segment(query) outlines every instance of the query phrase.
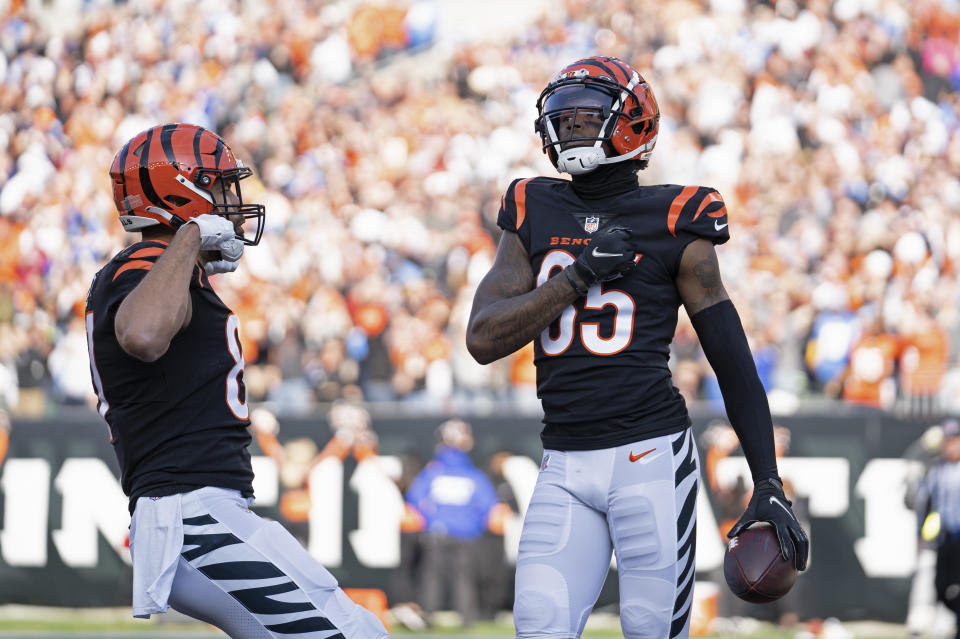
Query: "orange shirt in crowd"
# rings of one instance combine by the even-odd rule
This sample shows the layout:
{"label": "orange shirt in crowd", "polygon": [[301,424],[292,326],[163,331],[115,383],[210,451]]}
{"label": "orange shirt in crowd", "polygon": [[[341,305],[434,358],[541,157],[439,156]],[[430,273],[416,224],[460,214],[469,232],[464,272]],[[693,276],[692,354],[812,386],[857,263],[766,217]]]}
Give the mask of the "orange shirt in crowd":
{"label": "orange shirt in crowd", "polygon": [[843,388],[843,398],[848,402],[873,406],[880,408],[887,407],[892,400],[895,393],[893,377],[895,364],[900,350],[900,342],[896,336],[886,333],[862,337],[851,351],[849,369]]}
{"label": "orange shirt in crowd", "polygon": [[906,395],[935,395],[939,390],[942,378],[947,368],[948,350],[948,338],[944,331],[931,321],[925,330],[906,337],[900,360],[901,369],[901,388]]}

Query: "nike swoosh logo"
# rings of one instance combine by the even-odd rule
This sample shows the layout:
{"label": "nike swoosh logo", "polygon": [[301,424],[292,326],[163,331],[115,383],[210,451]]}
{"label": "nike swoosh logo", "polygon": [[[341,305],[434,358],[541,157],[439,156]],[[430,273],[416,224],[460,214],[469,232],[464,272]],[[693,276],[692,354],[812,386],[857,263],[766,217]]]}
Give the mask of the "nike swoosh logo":
{"label": "nike swoosh logo", "polygon": [[715,220],[715,231],[719,231],[728,226],[728,223],[720,224],[718,220]]}
{"label": "nike swoosh logo", "polygon": [[598,251],[596,247],[592,251],[592,255],[599,258],[606,257],[613,257],[622,256],[622,253],[607,253]]}
{"label": "nike swoosh logo", "polygon": [[630,451],[629,455],[630,462],[635,462],[650,453],[655,451],[657,449],[655,448],[648,450],[639,454],[635,455]]}
{"label": "nike swoosh logo", "polygon": [[778,505],[782,508],[793,518],[794,518],[792,511],[777,498],[772,496],[768,498],[770,503],[774,503]]}

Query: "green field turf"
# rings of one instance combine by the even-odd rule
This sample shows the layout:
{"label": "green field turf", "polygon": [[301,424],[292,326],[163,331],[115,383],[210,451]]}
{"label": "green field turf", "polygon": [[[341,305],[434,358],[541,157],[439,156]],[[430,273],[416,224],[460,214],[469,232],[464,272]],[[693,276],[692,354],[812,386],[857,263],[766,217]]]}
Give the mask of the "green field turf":
{"label": "green field turf", "polygon": [[[132,621],[126,622],[104,622],[63,619],[53,620],[39,620],[0,620],[0,639],[185,639],[209,639],[227,636],[217,630],[196,624],[184,625]],[[392,629],[395,637],[423,637],[430,639],[512,639],[513,628],[503,624],[489,623],[479,623],[467,630],[451,628],[441,628],[426,632],[413,632],[402,629]],[[780,628],[767,624],[756,624],[749,633],[730,632],[711,635],[703,639],[793,639],[802,628]],[[886,639],[901,638],[906,635],[902,626],[872,624],[863,628],[851,623],[850,629],[856,639]],[[621,636],[618,630],[613,628],[585,630],[584,637],[614,637]]]}

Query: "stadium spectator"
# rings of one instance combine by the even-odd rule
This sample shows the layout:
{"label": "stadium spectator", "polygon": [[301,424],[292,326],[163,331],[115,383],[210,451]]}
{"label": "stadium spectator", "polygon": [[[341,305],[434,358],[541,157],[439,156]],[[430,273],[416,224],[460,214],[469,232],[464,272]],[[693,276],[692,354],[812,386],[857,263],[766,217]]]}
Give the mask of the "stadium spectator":
{"label": "stadium spectator", "polygon": [[886,331],[883,326],[882,319],[875,311],[869,311],[871,315],[864,320],[863,333],[858,339],[851,350],[850,362],[842,382],[843,386],[842,393],[845,400],[854,404],[860,404],[885,409],[892,408],[896,392],[894,373],[900,349],[900,341],[897,336]]}
{"label": "stadium spectator", "polygon": [[475,467],[468,454],[474,443],[471,426],[462,420],[450,419],[436,429],[439,442],[435,456],[417,476],[405,494],[408,505],[422,515],[424,522],[422,565],[422,600],[425,613],[430,616],[442,605],[444,592],[451,592],[454,608],[460,613],[464,628],[477,620],[478,606],[476,553],[481,536],[487,528],[501,532],[502,506],[497,500],[495,489],[484,473]]}

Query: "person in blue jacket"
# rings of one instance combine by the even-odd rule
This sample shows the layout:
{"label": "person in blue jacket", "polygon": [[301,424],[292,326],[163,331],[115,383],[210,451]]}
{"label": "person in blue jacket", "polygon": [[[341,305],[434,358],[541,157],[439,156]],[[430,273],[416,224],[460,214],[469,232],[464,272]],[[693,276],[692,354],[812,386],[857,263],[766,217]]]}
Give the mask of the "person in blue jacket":
{"label": "person in blue jacket", "polygon": [[407,504],[423,517],[422,605],[429,618],[441,605],[444,591],[452,592],[454,608],[462,615],[462,625],[467,626],[475,621],[478,603],[475,559],[479,539],[496,516],[498,501],[494,487],[485,474],[474,465],[469,456],[474,440],[470,425],[460,419],[450,419],[436,429],[439,443],[434,457],[414,479],[406,495]]}

